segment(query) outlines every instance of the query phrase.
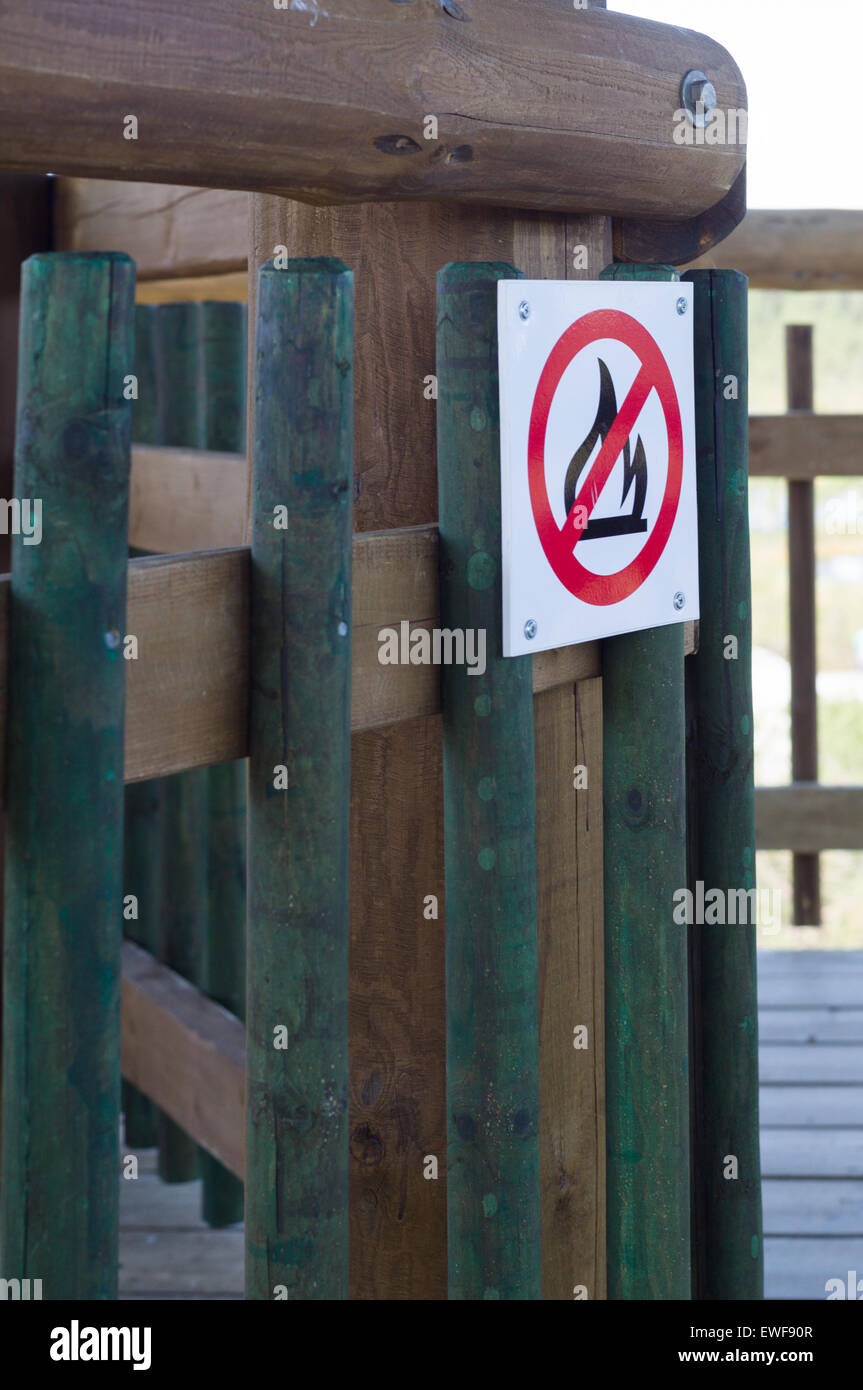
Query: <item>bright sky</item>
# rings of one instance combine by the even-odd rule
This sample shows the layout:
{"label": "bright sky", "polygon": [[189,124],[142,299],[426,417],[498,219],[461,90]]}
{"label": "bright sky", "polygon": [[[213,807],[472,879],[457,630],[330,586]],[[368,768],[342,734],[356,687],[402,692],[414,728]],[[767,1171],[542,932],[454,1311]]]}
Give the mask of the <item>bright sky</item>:
{"label": "bright sky", "polygon": [[860,127],[863,120],[863,83],[856,67],[863,44],[863,0],[610,0],[607,8],[706,33],[729,50],[744,75],[749,95],[748,206],[755,208],[822,208],[863,210],[863,146]]}

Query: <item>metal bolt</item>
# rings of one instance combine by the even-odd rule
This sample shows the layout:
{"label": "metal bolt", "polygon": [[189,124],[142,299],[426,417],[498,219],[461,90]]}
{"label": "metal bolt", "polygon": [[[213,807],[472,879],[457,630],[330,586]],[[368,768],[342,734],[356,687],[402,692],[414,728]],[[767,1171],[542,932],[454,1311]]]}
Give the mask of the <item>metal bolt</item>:
{"label": "metal bolt", "polygon": [[531,618],[526,621],[524,625],[524,635],[528,640],[532,640],[536,635],[538,628],[537,621]]}
{"label": "metal bolt", "polygon": [[717,104],[717,94],[714,86],[701,70],[691,70],[684,77],[681,84],[681,101],[695,126],[701,128],[706,126],[708,117]]}
{"label": "metal bolt", "polygon": [[519,308],[519,315],[522,320],[527,320],[530,315],[530,304],[526,301],[521,301]]}
{"label": "metal bolt", "polygon": [[110,630],[104,634],[105,645],[112,650],[116,649],[120,643],[120,634],[115,630]]}
{"label": "metal bolt", "polygon": [[676,302],[677,313],[682,316],[686,314],[688,306],[688,300],[684,297],[680,297]]}
{"label": "metal bolt", "polygon": [[675,610],[681,610],[685,605],[686,600],[685,595],[682,591],[678,591],[674,594],[673,603]]}

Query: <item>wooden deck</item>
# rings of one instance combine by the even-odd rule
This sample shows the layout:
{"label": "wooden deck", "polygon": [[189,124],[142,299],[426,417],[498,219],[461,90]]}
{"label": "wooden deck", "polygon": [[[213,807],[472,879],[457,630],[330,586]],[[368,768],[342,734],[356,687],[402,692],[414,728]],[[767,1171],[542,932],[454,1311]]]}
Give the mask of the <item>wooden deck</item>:
{"label": "wooden deck", "polygon": [[[845,1279],[852,1269],[863,1279],[863,952],[761,952],[759,959],[762,1154],[767,1298],[824,1299],[827,1279]],[[137,1181],[121,1181],[120,1289],[125,1299],[241,1299],[243,1282],[242,1228],[211,1232],[200,1219],[200,1182],[166,1187],[156,1176],[154,1151],[142,1154]]]}
{"label": "wooden deck", "polygon": [[761,1104],[761,1138],[764,1210],[766,1297],[825,1300],[825,1283],[832,1278],[846,1280],[850,1270],[863,1279],[863,951],[762,952],[759,957]]}

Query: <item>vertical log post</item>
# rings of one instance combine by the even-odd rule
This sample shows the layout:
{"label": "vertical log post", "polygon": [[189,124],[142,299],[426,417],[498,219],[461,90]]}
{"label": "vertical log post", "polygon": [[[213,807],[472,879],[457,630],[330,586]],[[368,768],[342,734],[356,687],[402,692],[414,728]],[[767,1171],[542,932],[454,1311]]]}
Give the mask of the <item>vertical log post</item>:
{"label": "vertical log post", "polygon": [[117,1281],[122,875],[124,660],[131,406],[123,398],[124,378],[133,368],[134,264],[124,255],[35,255],[23,267],[15,483],[15,497],[42,504],[41,544],[14,539],[10,620],[7,800],[2,1197],[2,1277],[42,1279],[44,1299],[116,1299]]}
{"label": "vertical log post", "polygon": [[449,1296],[456,1299],[538,1299],[541,1295],[536,834],[532,660],[526,657],[505,660],[501,657],[499,412],[497,350],[497,281],[519,274],[506,264],[447,265],[438,275],[438,469],[442,628],[476,633],[485,640],[485,672],[471,675],[466,665],[444,664],[441,669],[444,765],[444,850],[446,885],[448,1204]]}
{"label": "vertical log post", "polygon": [[[816,672],[817,671],[814,515],[814,481],[792,479],[788,480],[788,513],[791,697],[791,730],[792,782],[818,780]],[[813,335],[811,325],[789,325],[786,329],[787,404],[789,412],[811,412],[813,408]],[[819,855],[797,853],[793,855],[793,921],[795,925],[821,925]]]}
{"label": "vertical log post", "polygon": [[[152,953],[157,955],[160,929],[162,852],[161,829],[162,782],[156,780],[125,786],[124,848],[124,904],[127,896],[134,896],[136,916],[127,917],[124,905],[124,932],[127,937]],[[155,306],[137,305],[135,312],[135,354],[134,369],[137,380],[137,394],[132,411],[132,438],[134,443],[153,444],[159,442],[159,418],[156,375],[156,322],[158,310]],[[123,1081],[124,1140],[131,1149],[155,1147],[158,1140],[158,1112],[152,1101],[131,1084]]]}
{"label": "vertical log post", "polygon": [[[204,985],[207,994],[242,1019],[245,1011],[245,760],[210,767],[206,770],[208,883]],[[209,301],[198,304],[200,321],[199,394],[201,405],[201,448],[237,452],[245,451],[247,313],[245,304]],[[243,1183],[212,1156],[202,1152],[203,1218],[210,1226],[221,1227],[243,1220]]]}
{"label": "vertical log post", "polygon": [[[674,892],[686,886],[684,748],[684,663],[682,623],[614,637],[603,642],[603,710],[608,1288],[608,1299],[686,1299],[690,1297],[689,1123],[686,929],[673,923]],[[678,280],[677,271],[665,266],[614,265],[600,278],[623,280]]]}
{"label": "vertical log post", "polygon": [[748,503],[748,341],[746,276],[732,270],[687,272],[695,291],[695,370],[700,597],[699,649],[687,662],[691,881],[726,894],[725,924],[691,926],[690,985],[692,993],[693,1205],[693,1297],[700,1299],[739,1300],[763,1297],[763,1272],[758,1095],[758,1025],[756,963],[754,794],[751,659],[751,600]]}
{"label": "vertical log post", "polygon": [[348,1292],[348,845],[349,831],[353,380],[352,370],[353,276],[339,260],[293,259],[286,270],[264,265],[259,272],[254,373],[255,424],[251,564],[251,683],[248,805],[246,1295],[250,1299],[345,1299]]}
{"label": "vertical log post", "polygon": [[[203,950],[207,902],[207,851],[206,847],[207,769],[201,768],[163,779],[163,865],[160,958],[175,971],[199,986],[203,984],[204,968]],[[159,305],[157,321],[157,367],[160,441],[163,445],[194,448],[200,445],[199,348],[199,319],[195,302]],[[200,1171],[198,1146],[171,1118],[159,1112],[159,1174],[166,1183],[195,1180]]]}

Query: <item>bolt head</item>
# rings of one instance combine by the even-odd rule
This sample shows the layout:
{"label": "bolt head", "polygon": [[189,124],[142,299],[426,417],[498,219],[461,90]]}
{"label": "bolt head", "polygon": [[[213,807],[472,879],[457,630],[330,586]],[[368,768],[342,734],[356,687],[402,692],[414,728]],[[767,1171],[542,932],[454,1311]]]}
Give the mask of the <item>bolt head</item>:
{"label": "bolt head", "polygon": [[524,637],[531,641],[536,635],[538,628],[537,621],[531,618],[526,621],[524,625]]}
{"label": "bolt head", "polygon": [[686,298],[681,296],[676,303],[677,313],[682,316],[686,314],[688,307],[688,302]]}
{"label": "bolt head", "polygon": [[519,315],[522,320],[527,320],[530,315],[530,304],[526,301],[522,301],[519,305]]}
{"label": "bolt head", "polygon": [[673,603],[675,610],[681,610],[685,605],[686,600],[685,595],[682,591],[678,591],[674,594]]}
{"label": "bolt head", "polygon": [[680,94],[682,106],[686,109],[695,127],[703,128],[707,123],[708,117],[717,104],[718,98],[714,84],[707,78],[706,74],[699,70],[692,70],[683,77]]}

